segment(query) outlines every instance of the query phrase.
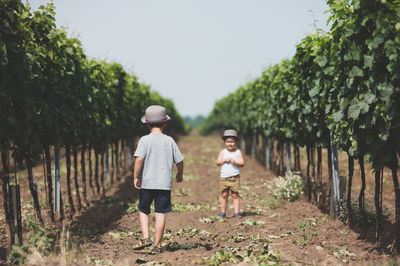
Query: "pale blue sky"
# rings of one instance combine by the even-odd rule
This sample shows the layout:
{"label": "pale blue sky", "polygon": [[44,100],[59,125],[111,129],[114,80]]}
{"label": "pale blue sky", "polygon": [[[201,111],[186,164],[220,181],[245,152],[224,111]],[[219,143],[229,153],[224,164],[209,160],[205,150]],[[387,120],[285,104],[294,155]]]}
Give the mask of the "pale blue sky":
{"label": "pale blue sky", "polygon": [[[326,22],[330,13],[324,13],[328,8],[324,0],[105,0],[55,0],[57,26],[67,26],[69,33],[79,37],[88,56],[121,63],[128,70],[136,74],[141,82],[147,83],[163,96],[173,99],[178,110],[183,115],[207,115],[211,110],[215,101],[234,91],[241,85],[259,76],[263,69],[284,59],[294,55],[296,45],[308,34],[315,32],[314,19],[318,20],[317,26],[328,32]],[[29,0],[31,5],[35,10],[39,5],[49,2],[42,0]]]}

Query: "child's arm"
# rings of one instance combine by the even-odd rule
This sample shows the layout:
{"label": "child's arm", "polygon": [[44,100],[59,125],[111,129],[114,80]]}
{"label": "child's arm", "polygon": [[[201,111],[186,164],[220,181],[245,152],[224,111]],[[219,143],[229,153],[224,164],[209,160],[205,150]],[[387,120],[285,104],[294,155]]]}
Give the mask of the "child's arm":
{"label": "child's arm", "polygon": [[141,183],[139,179],[139,175],[142,167],[143,165],[143,158],[139,157],[137,157],[135,158],[134,169],[134,187],[137,189],[141,189]]}
{"label": "child's arm", "polygon": [[233,160],[232,159],[232,163],[239,167],[243,167],[245,164],[243,156],[241,152],[242,151],[239,151],[238,158],[238,160],[237,161]]}
{"label": "child's arm", "polygon": [[222,149],[218,156],[216,161],[216,165],[219,166],[223,165],[223,164],[227,161],[223,159],[223,151]]}
{"label": "child's arm", "polygon": [[176,180],[178,183],[183,181],[183,172],[184,164],[182,160],[181,162],[180,162],[176,164],[178,171],[178,172],[176,176]]}

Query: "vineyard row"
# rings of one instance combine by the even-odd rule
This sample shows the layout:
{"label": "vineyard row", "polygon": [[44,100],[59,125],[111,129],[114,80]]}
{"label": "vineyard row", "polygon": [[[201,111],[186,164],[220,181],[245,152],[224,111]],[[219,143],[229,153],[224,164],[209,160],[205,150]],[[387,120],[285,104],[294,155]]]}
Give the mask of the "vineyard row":
{"label": "vineyard row", "polygon": [[[350,223],[352,215],[351,190],[355,159],[360,163],[362,185],[359,197],[359,206],[363,219],[366,220],[364,197],[366,186],[364,160],[370,162],[375,172],[375,189],[376,229],[377,242],[381,244],[382,218],[382,170],[385,166],[391,170],[395,194],[396,248],[400,251],[400,192],[397,173],[400,142],[400,2],[395,0],[380,1],[372,0],[328,0],[331,14],[329,21],[331,26],[330,31],[326,33],[319,30],[303,39],[298,45],[294,56],[268,68],[257,78],[216,103],[202,130],[206,133],[220,128],[235,127],[249,142],[252,136],[263,135],[266,148],[265,157],[272,153],[274,146],[281,155],[278,168],[280,172],[284,171],[283,163],[286,144],[286,158],[290,155],[290,144],[294,145],[295,169],[299,169],[299,147],[307,147],[308,166],[317,152],[319,167],[323,148],[328,149],[329,171],[329,191],[331,212],[335,215],[341,208],[348,208]],[[337,147],[349,156],[349,174],[347,184],[346,206],[342,206],[339,192],[340,182],[337,160]],[[309,170],[307,173],[308,198],[310,199],[312,189]],[[285,168],[290,171],[290,165]]]}
{"label": "vineyard row", "polygon": [[[67,166],[66,183],[70,213],[74,214],[75,208],[72,200],[71,163],[71,151],[75,170],[74,176],[78,210],[82,207],[80,192],[81,189],[86,202],[85,154],[91,155],[94,150],[95,179],[96,191],[100,194],[99,173],[99,164],[108,168],[109,152],[111,150],[112,166],[120,164],[119,157],[124,146],[133,149],[134,140],[145,133],[145,128],[141,126],[140,119],[146,107],[152,104],[164,105],[173,119],[168,126],[168,134],[179,134],[185,131],[183,119],[177,112],[172,101],[150,90],[150,86],[139,82],[136,76],[127,72],[120,64],[88,59],[78,39],[67,36],[65,29],[56,27],[54,8],[52,4],[40,7],[36,12],[19,0],[2,0],[0,4],[0,146],[2,166],[1,174],[5,213],[7,224],[7,239],[9,252],[17,230],[21,232],[21,218],[15,208],[21,209],[18,179],[10,173],[10,169],[16,169],[25,165],[28,176],[28,182],[37,219],[42,224],[44,223],[38,197],[38,186],[33,173],[34,165],[44,161],[47,180],[47,204],[52,223],[56,223],[56,216],[62,223],[63,211],[60,182],[60,158],[60,150],[65,155]],[[77,152],[81,152],[82,184],[77,183]],[[52,163],[51,154],[54,154],[54,176],[52,172]],[[89,157],[90,170],[93,160]],[[90,187],[92,181],[90,172]]]}

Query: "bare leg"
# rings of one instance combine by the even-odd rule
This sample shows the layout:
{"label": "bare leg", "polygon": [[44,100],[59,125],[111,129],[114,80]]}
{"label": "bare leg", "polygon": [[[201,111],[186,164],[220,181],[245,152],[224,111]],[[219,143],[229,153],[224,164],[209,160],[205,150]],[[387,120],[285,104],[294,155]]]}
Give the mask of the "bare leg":
{"label": "bare leg", "polygon": [[155,228],[156,232],[155,237],[155,246],[160,247],[161,247],[161,242],[163,237],[163,233],[165,228],[165,217],[166,217],[165,213],[155,213]]}
{"label": "bare leg", "polygon": [[229,192],[225,191],[223,193],[222,191],[221,200],[221,212],[226,213],[227,199],[228,201]]}
{"label": "bare leg", "polygon": [[149,216],[146,214],[140,211],[139,212],[139,218],[142,231],[142,237],[145,238],[149,237]]}
{"label": "bare leg", "polygon": [[237,192],[232,192],[231,194],[232,200],[233,198],[234,213],[239,213],[240,207],[239,200],[239,196]]}

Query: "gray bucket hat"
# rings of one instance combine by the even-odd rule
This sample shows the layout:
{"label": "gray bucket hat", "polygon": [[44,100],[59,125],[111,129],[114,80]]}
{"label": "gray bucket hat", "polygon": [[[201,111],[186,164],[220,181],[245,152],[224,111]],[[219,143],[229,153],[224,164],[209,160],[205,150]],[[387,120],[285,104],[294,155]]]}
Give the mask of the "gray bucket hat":
{"label": "gray bucket hat", "polygon": [[237,139],[238,139],[238,135],[236,131],[237,130],[232,129],[228,129],[226,130],[225,130],[223,135],[222,138],[224,141],[225,139],[225,138],[229,137],[233,137]]}
{"label": "gray bucket hat", "polygon": [[166,113],[166,108],[158,105],[151,105],[146,109],[145,114],[141,119],[141,122],[147,124],[152,124],[165,122],[171,119]]}

